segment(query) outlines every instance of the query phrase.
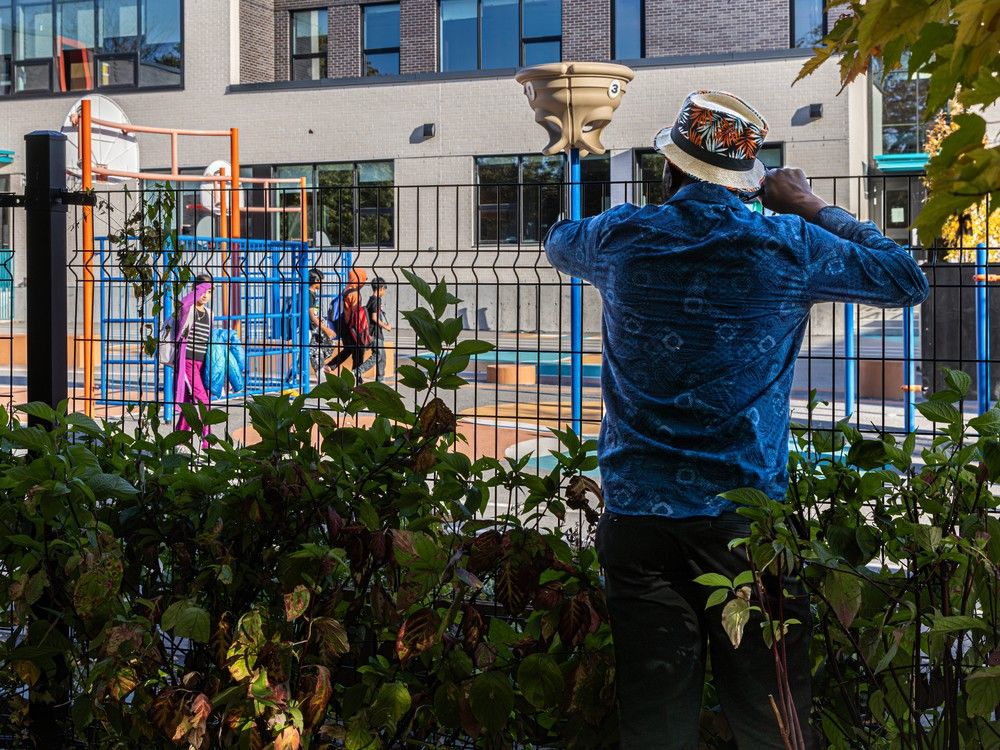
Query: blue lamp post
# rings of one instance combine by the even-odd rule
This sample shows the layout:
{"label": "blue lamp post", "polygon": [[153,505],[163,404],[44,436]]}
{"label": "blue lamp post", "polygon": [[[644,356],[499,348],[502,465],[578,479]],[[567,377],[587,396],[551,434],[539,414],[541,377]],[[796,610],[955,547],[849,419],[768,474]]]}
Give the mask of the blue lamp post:
{"label": "blue lamp post", "polygon": [[[581,158],[589,153],[603,154],[606,150],[599,138],[620,103],[628,82],[634,78],[634,71],[624,66],[607,63],[552,63],[521,69],[516,76],[535,114],[535,119],[549,134],[549,142],[542,152],[547,155],[566,151],[569,159],[569,218],[576,221],[582,219],[582,197]],[[572,277],[570,285],[571,426],[579,436],[583,430],[583,281]]]}

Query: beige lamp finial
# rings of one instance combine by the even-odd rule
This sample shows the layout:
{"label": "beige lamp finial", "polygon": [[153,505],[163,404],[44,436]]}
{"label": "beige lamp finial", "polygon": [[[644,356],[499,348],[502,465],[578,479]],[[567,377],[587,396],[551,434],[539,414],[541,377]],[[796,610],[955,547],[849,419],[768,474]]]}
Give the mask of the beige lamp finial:
{"label": "beige lamp finial", "polygon": [[535,113],[535,120],[544,127],[551,138],[542,153],[550,155],[572,148],[578,148],[582,157],[591,153],[603,154],[606,150],[600,140],[602,132],[610,123],[614,112],[620,104],[628,83],[634,79],[634,71],[625,66],[611,63],[592,63],[567,62],[539,65],[521,69],[514,78],[524,86],[524,92]]}

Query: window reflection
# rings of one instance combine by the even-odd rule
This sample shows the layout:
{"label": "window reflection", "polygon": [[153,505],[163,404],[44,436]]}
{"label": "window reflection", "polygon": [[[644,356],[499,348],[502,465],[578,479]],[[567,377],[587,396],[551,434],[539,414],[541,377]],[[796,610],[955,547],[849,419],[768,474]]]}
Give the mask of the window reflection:
{"label": "window reflection", "polygon": [[104,88],[181,86],[182,82],[182,59],[181,0],[6,0],[0,0],[0,94],[23,92],[81,92]]}
{"label": "window reflection", "polygon": [[519,66],[555,62],[561,60],[562,4],[560,0],[439,0],[441,56],[441,70],[445,72],[481,69],[514,68]]}

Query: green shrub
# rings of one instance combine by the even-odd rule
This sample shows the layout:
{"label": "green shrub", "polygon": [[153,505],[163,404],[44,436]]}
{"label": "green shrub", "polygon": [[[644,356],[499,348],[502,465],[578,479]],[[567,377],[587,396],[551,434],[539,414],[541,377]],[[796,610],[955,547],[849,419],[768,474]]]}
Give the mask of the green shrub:
{"label": "green shrub", "polygon": [[[381,748],[450,746],[463,737],[482,747],[509,747],[512,742],[579,747],[609,746],[613,737],[613,663],[607,617],[594,551],[571,542],[562,524],[542,532],[541,515],[581,509],[594,519],[599,490],[581,476],[595,465],[594,444],[564,433],[568,451],[551,475],[537,476],[487,457],[474,462],[455,450],[457,420],[436,392],[459,387],[470,356],[490,348],[478,341],[459,341],[460,321],[441,317],[455,301],[443,284],[434,289],[413,279],[426,306],[405,314],[427,355],[400,369],[401,380],[418,392],[414,409],[384,384],[355,385],[351,374],[331,378],[306,397],[259,397],[247,406],[258,443],[240,448],[213,439],[204,461],[191,447],[193,433],[158,434],[155,409],[135,434],[34,403],[22,409],[49,427],[21,427],[0,414],[0,603],[11,611],[10,634],[0,648],[0,684],[9,701],[12,729],[20,738],[75,737],[89,747]],[[524,504],[519,514],[482,517],[494,491],[517,492]],[[187,410],[194,429],[225,419],[224,413]],[[360,412],[376,415],[369,427],[347,427]]]}

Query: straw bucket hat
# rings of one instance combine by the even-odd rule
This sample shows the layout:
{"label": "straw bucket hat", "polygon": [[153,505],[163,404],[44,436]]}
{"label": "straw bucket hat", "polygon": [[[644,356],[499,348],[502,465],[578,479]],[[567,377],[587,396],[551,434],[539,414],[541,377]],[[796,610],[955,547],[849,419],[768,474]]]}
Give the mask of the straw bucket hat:
{"label": "straw bucket hat", "polygon": [[696,91],[687,96],[673,125],[665,128],[658,133],[654,141],[654,147],[683,172],[699,180],[717,184],[739,191],[754,192],[759,191],[767,169],[757,158],[757,154],[766,137],[768,130],[766,121],[753,107],[734,95],[719,91]]}

